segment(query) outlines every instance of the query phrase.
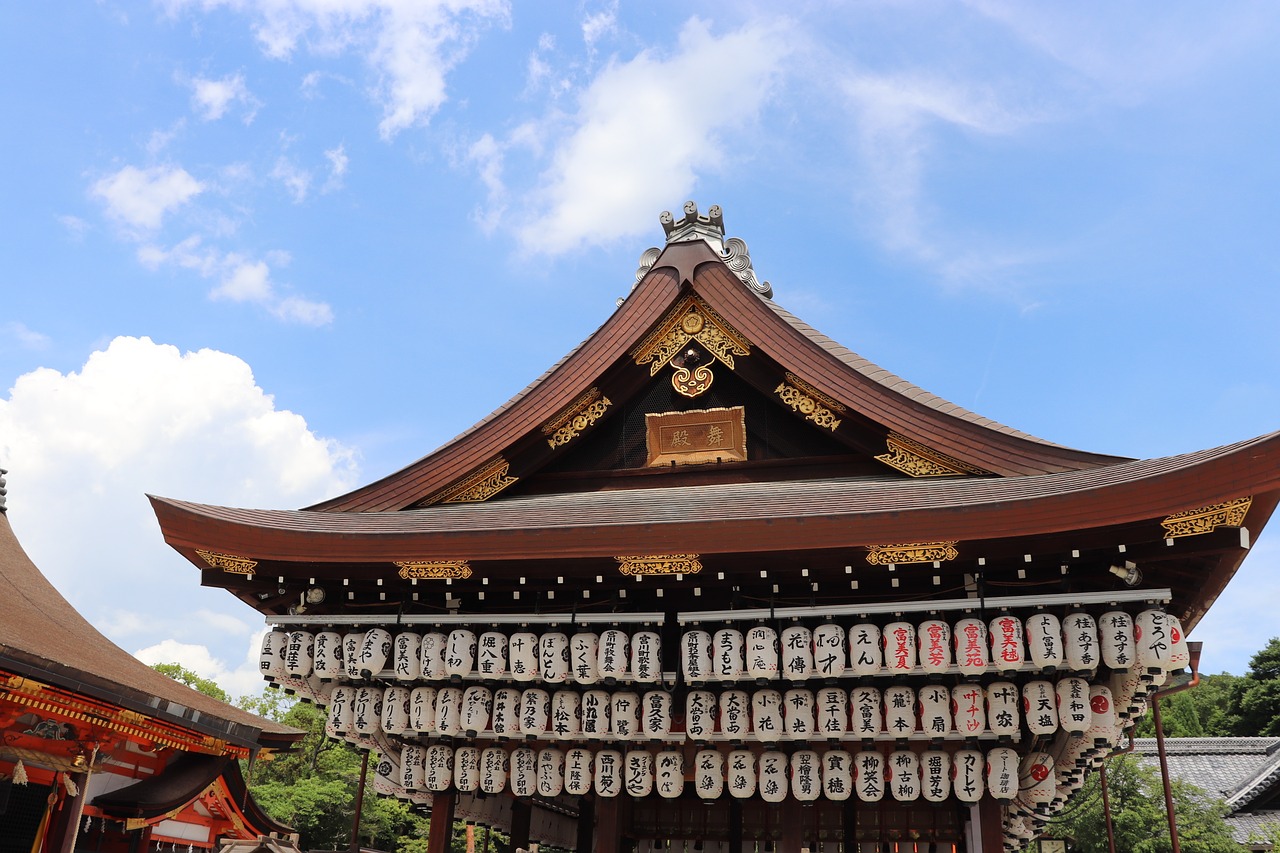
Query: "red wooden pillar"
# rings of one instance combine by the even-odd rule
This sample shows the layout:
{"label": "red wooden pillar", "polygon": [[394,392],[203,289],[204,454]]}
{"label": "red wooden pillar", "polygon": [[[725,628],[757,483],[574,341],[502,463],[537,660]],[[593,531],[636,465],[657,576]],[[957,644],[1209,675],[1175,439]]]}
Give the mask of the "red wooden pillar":
{"label": "red wooden pillar", "polygon": [[779,843],[777,848],[780,853],[800,853],[804,845],[804,810],[799,800],[789,796],[783,802],[780,809]]}
{"label": "red wooden pillar", "polygon": [[979,850],[974,853],[1003,853],[1003,808],[998,801],[989,796],[984,796],[980,801],[976,810],[979,820],[979,824],[974,835],[978,839]]}
{"label": "red wooden pillar", "polygon": [[596,799],[595,814],[596,825],[594,847],[595,853],[621,853],[623,829],[621,797],[601,797]]}
{"label": "red wooden pillar", "polygon": [[449,853],[452,831],[452,827],[457,796],[455,791],[451,791],[433,794],[427,853]]}

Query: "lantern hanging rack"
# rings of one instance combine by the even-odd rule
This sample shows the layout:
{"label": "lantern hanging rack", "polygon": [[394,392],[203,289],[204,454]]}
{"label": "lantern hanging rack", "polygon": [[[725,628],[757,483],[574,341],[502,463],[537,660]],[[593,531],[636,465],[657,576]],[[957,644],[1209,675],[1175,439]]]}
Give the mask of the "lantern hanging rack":
{"label": "lantern hanging rack", "polygon": [[850,605],[823,605],[792,607],[705,611],[684,611],[676,614],[677,622],[682,625],[704,622],[725,622],[771,620],[775,619],[850,616],[872,616],[894,613],[975,610],[982,607],[989,611],[1002,609],[1041,608],[1063,605],[1102,605],[1135,602],[1149,602],[1167,604],[1172,598],[1172,591],[1167,588],[1083,593],[1014,596],[982,599],[972,598],[941,600],[930,599]]}
{"label": "lantern hanging rack", "polygon": [[353,626],[418,625],[571,625],[579,624],[660,625],[665,622],[665,614],[660,612],[620,613],[567,613],[563,614],[501,613],[396,614],[392,613],[370,614],[287,615],[273,615],[266,617],[265,621],[268,626],[347,625]]}

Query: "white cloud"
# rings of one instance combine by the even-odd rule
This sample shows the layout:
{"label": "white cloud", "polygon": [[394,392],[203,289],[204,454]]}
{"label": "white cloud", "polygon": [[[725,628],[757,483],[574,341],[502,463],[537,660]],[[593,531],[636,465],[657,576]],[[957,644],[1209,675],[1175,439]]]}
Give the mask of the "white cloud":
{"label": "white cloud", "polygon": [[84,235],[91,227],[89,223],[83,219],[74,215],[66,214],[57,216],[58,222],[65,228],[72,239],[78,241],[82,239]]}
{"label": "white cloud", "polygon": [[489,134],[485,134],[468,149],[468,160],[475,164],[480,177],[488,192],[487,208],[476,211],[475,219],[486,233],[491,233],[499,222],[505,210],[506,188],[502,178],[503,162],[503,151],[498,142]]}
{"label": "white cloud", "polygon": [[186,203],[206,188],[184,169],[177,166],[159,166],[143,169],[130,165],[97,181],[91,189],[91,194],[104,201],[109,216],[134,227],[153,230],[161,226],[164,216],[170,211]]}
{"label": "white cloud", "polygon": [[594,50],[596,43],[603,37],[616,31],[617,25],[617,4],[615,2],[610,4],[608,9],[595,14],[589,15],[584,19],[581,27],[584,42],[588,48]]}
{"label": "white cloud", "polygon": [[301,168],[291,160],[283,156],[278,159],[272,172],[271,177],[283,183],[292,196],[295,203],[301,203],[306,199],[312,180],[312,176],[310,172]]}
{"label": "white cloud", "polygon": [[242,72],[219,79],[196,77],[190,81],[192,92],[192,106],[204,121],[214,121],[222,118],[233,104],[239,104],[244,108],[243,119],[245,124],[251,123],[261,103],[248,91]]}
{"label": "white cloud", "polygon": [[599,244],[652,230],[654,212],[670,206],[673,198],[686,198],[694,190],[700,171],[720,169],[728,156],[724,136],[752,122],[773,93],[773,84],[792,41],[784,36],[785,23],[757,22],[717,38],[706,22],[693,18],[682,28],[676,53],[663,59],[648,51],[604,70],[581,96],[572,132],[557,148],[552,167],[544,173],[531,218],[518,230],[522,246],[531,251],[559,254],[586,244]]}
{"label": "white cloud", "polygon": [[33,330],[23,323],[18,321],[10,321],[0,326],[0,330],[5,338],[9,338],[16,341],[23,349],[38,350],[46,348],[50,342],[49,336]]}
{"label": "white cloud", "polygon": [[176,663],[199,676],[213,681],[228,694],[233,702],[243,696],[261,694],[264,684],[258,665],[257,657],[264,628],[249,641],[253,648],[252,661],[240,661],[238,666],[232,667],[216,654],[205,644],[180,642],[173,639],[166,639],[134,652],[134,657],[149,665]]}
{"label": "white cloud", "polygon": [[345,144],[340,144],[332,149],[325,150],[324,154],[330,165],[330,172],[322,189],[324,193],[331,192],[342,188],[345,176],[349,166],[349,158],[345,151]]}
{"label": "white cloud", "polygon": [[[0,397],[0,467],[9,468],[9,520],[38,566],[89,620],[129,648],[153,647],[163,642],[206,645],[213,659],[240,661],[261,618],[225,592],[200,588],[198,572],[163,543],[144,493],[241,506],[298,507],[349,489],[357,478],[353,451],[314,433],[300,415],[276,407],[271,396],[255,383],[250,366],[234,356],[211,350],[184,353],[144,338],[119,337],[90,357],[79,371],[64,374],[46,367],[18,377],[7,399]],[[190,655],[178,661],[191,668],[197,660]]]}

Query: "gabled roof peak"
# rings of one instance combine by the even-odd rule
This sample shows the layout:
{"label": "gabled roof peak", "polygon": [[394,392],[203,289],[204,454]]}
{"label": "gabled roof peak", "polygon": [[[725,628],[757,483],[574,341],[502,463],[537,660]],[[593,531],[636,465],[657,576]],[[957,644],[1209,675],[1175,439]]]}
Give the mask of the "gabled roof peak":
{"label": "gabled roof peak", "polygon": [[[705,216],[699,213],[696,202],[689,200],[683,206],[684,216],[677,221],[671,211],[663,211],[658,219],[666,232],[666,246],[699,241],[706,243],[735,275],[753,292],[767,299],[772,299],[772,289],[769,281],[761,282],[754,273],[746,242],[736,237],[726,239],[722,210],[719,205],[712,205]],[[636,276],[636,283],[643,279],[663,252],[654,246],[642,254]]]}

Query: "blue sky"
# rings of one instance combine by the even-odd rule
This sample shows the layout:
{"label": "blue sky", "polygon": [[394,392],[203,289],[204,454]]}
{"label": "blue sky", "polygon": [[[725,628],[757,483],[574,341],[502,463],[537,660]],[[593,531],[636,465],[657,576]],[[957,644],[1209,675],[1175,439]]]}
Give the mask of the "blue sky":
{"label": "blue sky", "polygon": [[[723,205],[728,233],[747,240],[757,273],[773,283],[777,301],[860,353],[940,396],[1031,433],[1086,450],[1149,457],[1206,448],[1280,428],[1278,357],[1280,143],[1280,9],[1264,4],[851,4],[563,3],[511,4],[497,0],[174,0],[128,3],[7,4],[0,14],[0,156],[0,466],[10,468],[10,519],[35,559],[76,605],[120,644],[148,659],[176,657],[242,693],[257,686],[246,654],[261,620],[223,593],[197,588],[195,571],[162,545],[143,493],[238,505],[295,508],[381,476],[428,452],[491,411],[600,325],[630,286],[640,252],[662,240],[657,215],[688,200]],[[1194,637],[1206,640],[1206,669],[1244,672],[1249,655],[1280,629],[1280,548],[1269,534]]]}

